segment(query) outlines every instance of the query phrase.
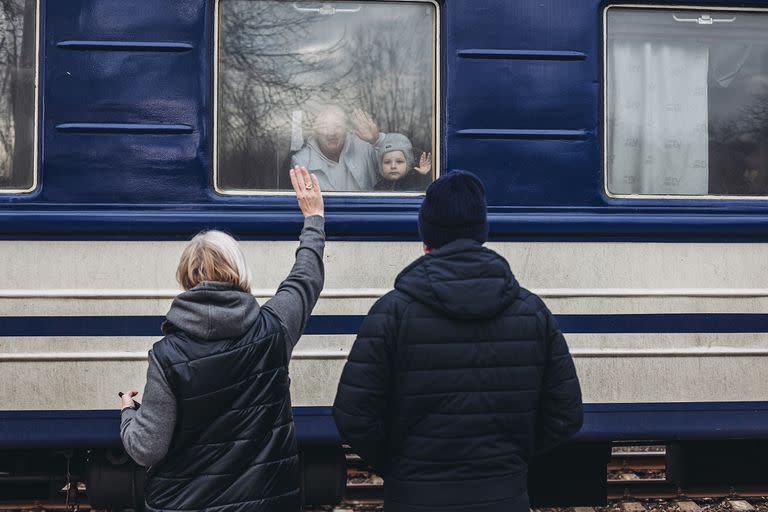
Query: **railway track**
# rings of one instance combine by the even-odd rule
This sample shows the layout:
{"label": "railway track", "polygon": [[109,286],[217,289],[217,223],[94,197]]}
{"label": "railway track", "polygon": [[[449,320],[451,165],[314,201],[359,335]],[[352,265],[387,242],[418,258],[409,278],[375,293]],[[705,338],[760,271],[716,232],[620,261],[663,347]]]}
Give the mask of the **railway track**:
{"label": "railway track", "polygon": [[[653,450],[637,452],[629,451],[613,453],[607,467],[608,501],[658,499],[667,500],[740,497],[747,498],[762,498],[768,496],[768,486],[746,486],[734,487],[730,486],[680,487],[665,480],[666,463],[664,450]],[[370,474],[355,455],[348,455],[349,468],[346,501],[350,503],[373,503],[380,502],[382,498],[383,482],[379,477]]]}
{"label": "railway track", "polygon": [[[768,486],[744,486],[740,487],[716,486],[681,488],[665,480],[666,459],[664,450],[653,449],[649,451],[618,451],[613,453],[607,467],[608,500],[626,512],[648,510],[640,501],[646,500],[666,500],[675,505],[670,508],[685,512],[696,512],[701,509],[694,500],[720,499],[729,504],[724,507],[734,510],[755,510],[744,498],[761,498],[763,502],[768,495]],[[337,509],[346,511],[373,510],[382,502],[384,480],[370,473],[357,455],[347,453],[348,481],[344,503]],[[63,495],[61,501],[11,502],[0,501],[0,512],[11,511],[59,511],[72,510],[65,505]],[[86,511],[91,509],[84,494],[79,510]],[[667,510],[662,506],[655,506],[660,510]]]}

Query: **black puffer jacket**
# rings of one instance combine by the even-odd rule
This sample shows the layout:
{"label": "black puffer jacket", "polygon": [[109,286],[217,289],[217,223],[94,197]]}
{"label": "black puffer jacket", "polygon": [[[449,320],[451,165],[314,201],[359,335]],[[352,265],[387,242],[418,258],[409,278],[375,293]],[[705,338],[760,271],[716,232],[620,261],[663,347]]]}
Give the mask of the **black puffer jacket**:
{"label": "black puffer jacket", "polygon": [[529,510],[526,489],[527,462],[534,453],[549,449],[579,430],[582,422],[581,393],[575,369],[565,341],[549,310],[537,296],[519,286],[503,257],[471,240],[457,240],[415,261],[398,276],[394,289],[375,304],[363,323],[341,377],[333,413],[342,437],[385,478],[385,509],[389,511],[492,511]]}

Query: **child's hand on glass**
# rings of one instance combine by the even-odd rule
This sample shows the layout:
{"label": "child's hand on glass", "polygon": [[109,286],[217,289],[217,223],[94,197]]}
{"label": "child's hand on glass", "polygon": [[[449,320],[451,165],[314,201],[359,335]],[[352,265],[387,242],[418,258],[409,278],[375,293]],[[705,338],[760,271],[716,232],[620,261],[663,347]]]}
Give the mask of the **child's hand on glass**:
{"label": "child's hand on glass", "polygon": [[431,157],[431,153],[427,153],[423,152],[420,157],[419,166],[413,168],[422,175],[425,175],[431,172],[432,166]]}

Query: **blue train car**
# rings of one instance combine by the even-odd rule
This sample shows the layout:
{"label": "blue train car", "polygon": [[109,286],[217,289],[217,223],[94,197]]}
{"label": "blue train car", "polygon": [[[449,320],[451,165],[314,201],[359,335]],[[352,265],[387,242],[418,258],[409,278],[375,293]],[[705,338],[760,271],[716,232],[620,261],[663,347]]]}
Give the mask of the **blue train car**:
{"label": "blue train car", "polygon": [[[768,1],[622,2],[599,0],[411,0],[322,2],[263,0],[9,0],[0,3],[0,258],[0,392],[0,495],[7,497],[52,492],[70,464],[87,474],[92,498],[108,487],[128,494],[137,471],[120,455],[116,390],[143,384],[147,349],[160,337],[159,324],[178,288],[172,276],[184,240],[203,228],[225,229],[241,239],[254,271],[257,298],[268,299],[289,267],[301,219],[285,180],[288,166],[298,162],[323,175],[327,213],[326,288],[290,365],[297,428],[306,456],[311,501],[332,501],[343,485],[338,438],[329,413],[338,377],[363,314],[391,286],[398,271],[420,254],[416,218],[424,187],[434,177],[458,168],[474,171],[487,186],[491,231],[489,245],[506,256],[521,283],[541,295],[556,315],[573,351],[587,404],[585,426],[570,446],[534,466],[532,501],[586,503],[604,499],[607,451],[612,441],[635,440],[667,443],[680,483],[727,477],[714,471],[727,457],[748,457],[728,483],[749,482],[764,472],[768,417],[768,258]],[[386,173],[380,144],[395,132],[410,142],[404,174]],[[575,476],[560,489],[537,487],[537,478],[567,465]],[[701,442],[725,448],[710,468],[693,462]],[[107,505],[135,498],[103,497]]]}

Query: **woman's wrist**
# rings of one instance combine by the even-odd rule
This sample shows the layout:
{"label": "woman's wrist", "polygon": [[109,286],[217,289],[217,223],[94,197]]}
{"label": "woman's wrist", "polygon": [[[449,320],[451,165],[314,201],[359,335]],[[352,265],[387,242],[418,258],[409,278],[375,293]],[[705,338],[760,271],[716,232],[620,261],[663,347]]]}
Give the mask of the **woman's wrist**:
{"label": "woman's wrist", "polygon": [[304,227],[310,227],[322,229],[324,228],[324,216],[320,214],[308,216],[304,218]]}

